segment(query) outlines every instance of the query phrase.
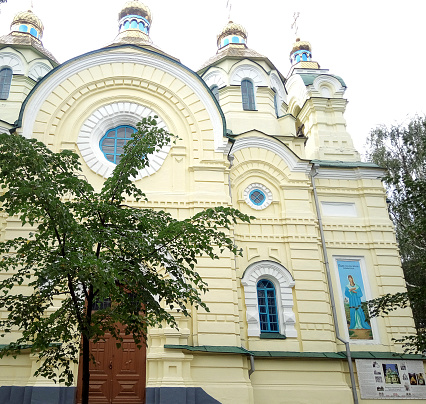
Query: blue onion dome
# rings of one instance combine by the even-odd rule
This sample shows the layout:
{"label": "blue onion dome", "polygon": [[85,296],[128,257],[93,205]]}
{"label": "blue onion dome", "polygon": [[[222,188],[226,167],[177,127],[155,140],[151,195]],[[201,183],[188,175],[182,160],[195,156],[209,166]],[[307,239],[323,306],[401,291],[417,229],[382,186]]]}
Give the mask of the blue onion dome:
{"label": "blue onion dome", "polygon": [[10,27],[12,32],[16,32],[25,34],[29,34],[40,41],[43,35],[44,27],[42,22],[31,10],[27,10],[29,11],[20,12],[14,17]]}
{"label": "blue onion dome", "polygon": [[219,50],[230,44],[237,44],[235,45],[241,44],[246,45],[247,39],[247,32],[243,26],[235,23],[230,20],[227,25],[221,31],[217,38],[217,45]]}
{"label": "blue onion dome", "polygon": [[295,44],[294,42],[292,50],[290,53],[290,58],[292,65],[301,62],[310,62],[312,59],[311,45],[309,42],[305,41],[300,41],[300,38],[297,38]]}

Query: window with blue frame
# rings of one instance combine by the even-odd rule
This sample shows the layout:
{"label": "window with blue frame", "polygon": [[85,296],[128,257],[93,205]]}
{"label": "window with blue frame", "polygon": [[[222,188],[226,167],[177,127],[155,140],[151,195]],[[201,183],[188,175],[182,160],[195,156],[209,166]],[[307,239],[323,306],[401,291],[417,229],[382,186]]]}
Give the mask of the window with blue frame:
{"label": "window with blue frame", "polygon": [[0,99],[2,100],[6,100],[9,96],[12,78],[12,73],[13,75],[12,69],[8,67],[7,67],[0,69]]}
{"label": "window with blue frame", "polygon": [[275,288],[273,284],[270,280],[266,279],[261,279],[257,284],[257,290],[258,304],[260,325],[260,329],[261,333],[279,333],[278,314],[276,299],[276,293]]}
{"label": "window with blue frame", "polygon": [[121,125],[117,127],[110,129],[106,133],[101,139],[99,143],[100,148],[107,160],[115,164],[118,164],[124,151],[124,146],[132,137],[132,135],[137,131],[134,127],[127,125]]}
{"label": "window with blue frame", "polygon": [[262,205],[265,201],[266,200],[266,196],[264,192],[259,189],[253,189],[249,194],[249,198],[252,203],[258,206]]}
{"label": "window with blue frame", "polygon": [[246,110],[255,110],[255,106],[254,89],[253,83],[249,80],[248,79],[244,79],[241,83],[242,99],[243,109]]}

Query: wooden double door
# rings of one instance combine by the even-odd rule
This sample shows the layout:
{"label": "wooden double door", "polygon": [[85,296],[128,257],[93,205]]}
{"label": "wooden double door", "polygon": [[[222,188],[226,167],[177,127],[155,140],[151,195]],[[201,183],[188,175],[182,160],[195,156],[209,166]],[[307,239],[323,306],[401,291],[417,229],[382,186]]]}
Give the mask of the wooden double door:
{"label": "wooden double door", "polygon": [[[107,334],[104,339],[96,343],[91,343],[90,348],[96,362],[90,364],[90,381],[89,404],[145,404],[146,373],[146,346],[138,349],[131,336],[125,336],[123,333],[123,341],[120,349],[116,347],[116,340]],[[80,363],[77,391],[77,404],[81,404],[82,378],[82,367]]]}

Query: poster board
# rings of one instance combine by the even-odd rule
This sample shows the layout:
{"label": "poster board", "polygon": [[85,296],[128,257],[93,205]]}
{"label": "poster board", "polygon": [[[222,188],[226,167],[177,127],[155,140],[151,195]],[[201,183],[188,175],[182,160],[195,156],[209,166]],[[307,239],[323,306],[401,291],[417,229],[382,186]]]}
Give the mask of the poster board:
{"label": "poster board", "polygon": [[422,360],[374,360],[356,359],[356,364],[359,386],[362,399],[426,399],[426,377]]}

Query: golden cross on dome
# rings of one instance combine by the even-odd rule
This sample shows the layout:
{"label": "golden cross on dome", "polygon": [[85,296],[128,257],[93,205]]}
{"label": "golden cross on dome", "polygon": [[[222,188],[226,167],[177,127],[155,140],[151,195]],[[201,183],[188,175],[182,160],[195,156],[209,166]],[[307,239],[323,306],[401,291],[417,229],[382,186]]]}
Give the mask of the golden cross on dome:
{"label": "golden cross on dome", "polygon": [[293,19],[294,17],[294,20],[291,26],[291,29],[294,29],[295,36],[297,36],[298,27],[297,22],[298,17],[299,19],[300,13],[301,12],[294,12]]}

